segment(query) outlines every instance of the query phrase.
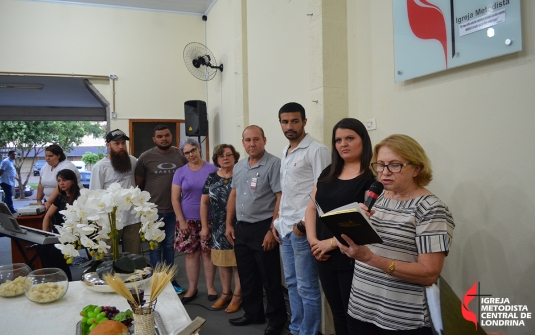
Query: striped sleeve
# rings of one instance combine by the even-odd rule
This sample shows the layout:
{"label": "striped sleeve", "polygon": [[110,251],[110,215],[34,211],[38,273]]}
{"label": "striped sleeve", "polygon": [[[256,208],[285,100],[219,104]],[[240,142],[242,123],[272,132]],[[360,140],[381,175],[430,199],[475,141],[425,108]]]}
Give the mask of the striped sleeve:
{"label": "striped sleeve", "polygon": [[452,236],[455,225],[451,214],[447,206],[441,200],[434,196],[426,198],[420,202],[415,212],[416,224],[416,233],[415,240],[418,251],[418,254],[432,253],[437,252],[444,252],[448,253],[452,242]]}

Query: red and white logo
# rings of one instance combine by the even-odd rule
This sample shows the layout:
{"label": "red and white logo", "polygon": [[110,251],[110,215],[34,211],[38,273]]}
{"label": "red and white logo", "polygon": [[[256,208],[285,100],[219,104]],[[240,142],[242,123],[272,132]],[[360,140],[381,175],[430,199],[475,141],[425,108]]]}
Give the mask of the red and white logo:
{"label": "red and white logo", "polygon": [[[448,68],[448,40],[445,16],[442,10],[438,6],[433,4],[426,0],[407,0],[408,21],[413,34],[420,39],[429,40],[436,40],[441,43],[443,49],[445,64],[445,68]],[[454,8],[450,8],[451,11]]]}
{"label": "red and white logo", "polygon": [[468,321],[473,322],[475,325],[477,331],[478,320],[477,315],[469,308],[469,304],[477,295],[478,287],[478,283],[474,281],[474,284],[465,294],[461,303],[461,308],[463,317]]}

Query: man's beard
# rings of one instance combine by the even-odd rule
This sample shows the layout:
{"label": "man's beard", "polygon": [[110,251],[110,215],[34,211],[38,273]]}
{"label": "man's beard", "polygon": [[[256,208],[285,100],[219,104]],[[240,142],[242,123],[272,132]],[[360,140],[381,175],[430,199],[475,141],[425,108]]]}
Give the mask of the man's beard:
{"label": "man's beard", "polygon": [[[287,139],[291,140],[299,138],[302,135],[303,131],[302,129],[301,131],[297,132],[299,131],[285,132],[284,134]],[[292,135],[289,135],[290,134]]]}
{"label": "man's beard", "polygon": [[111,149],[109,153],[110,155],[110,159],[112,166],[114,170],[121,173],[130,172],[132,167],[131,161],[128,152],[124,151],[115,152]]}
{"label": "man's beard", "polygon": [[163,151],[168,150],[172,145],[173,144],[169,144],[165,146],[163,146],[157,145],[158,148]]}

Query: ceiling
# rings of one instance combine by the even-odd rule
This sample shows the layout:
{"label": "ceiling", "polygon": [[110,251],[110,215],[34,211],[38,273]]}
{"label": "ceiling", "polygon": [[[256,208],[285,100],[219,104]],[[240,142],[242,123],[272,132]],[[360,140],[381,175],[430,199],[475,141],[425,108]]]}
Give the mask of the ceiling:
{"label": "ceiling", "polygon": [[35,1],[71,4],[77,4],[98,6],[122,8],[155,11],[175,12],[177,13],[201,15],[207,13],[209,10],[217,0],[32,0]]}

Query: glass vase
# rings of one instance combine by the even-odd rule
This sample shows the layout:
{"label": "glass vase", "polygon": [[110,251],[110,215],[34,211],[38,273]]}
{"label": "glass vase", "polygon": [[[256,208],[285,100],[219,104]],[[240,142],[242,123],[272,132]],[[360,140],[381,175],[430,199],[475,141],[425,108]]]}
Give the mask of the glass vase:
{"label": "glass vase", "polygon": [[129,302],[131,308],[133,313],[134,319],[133,323],[134,325],[134,335],[155,335],[155,322],[154,315],[156,300],[150,302],[145,306],[135,306]]}

